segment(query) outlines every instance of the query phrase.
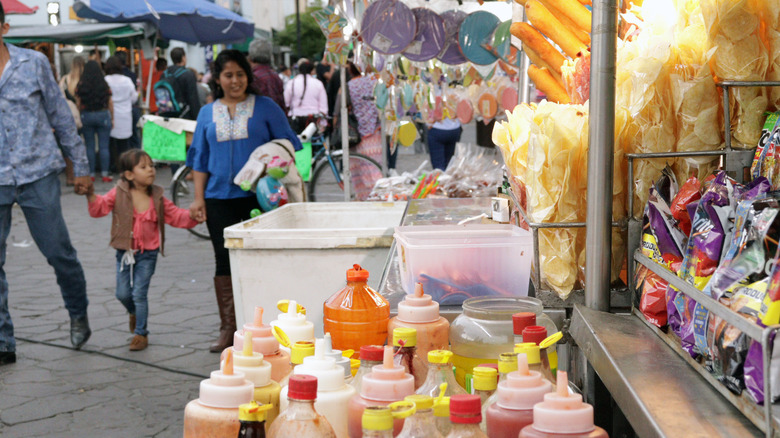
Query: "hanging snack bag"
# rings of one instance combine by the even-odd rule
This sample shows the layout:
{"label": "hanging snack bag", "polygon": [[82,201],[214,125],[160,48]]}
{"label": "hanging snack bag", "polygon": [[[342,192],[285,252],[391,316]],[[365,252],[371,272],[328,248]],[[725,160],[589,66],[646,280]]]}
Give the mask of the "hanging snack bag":
{"label": "hanging snack bag", "polygon": [[677,221],[678,226],[684,235],[689,237],[691,229],[691,217],[688,211],[687,206],[698,201],[701,197],[701,182],[695,177],[691,177],[683,185],[678,193],[675,197],[670,208],[672,215]]}
{"label": "hanging snack bag", "polygon": [[[761,343],[754,340],[751,343],[744,365],[744,382],[748,394],[757,404],[762,405],[765,401],[764,387],[763,354]],[[769,341],[772,345],[770,374],[772,393],[771,402],[774,403],[780,400],[780,338],[775,334],[771,334]]]}
{"label": "hanging snack bag", "polygon": [[777,123],[780,119],[780,112],[775,112],[768,115],[763,126],[762,133],[755,152],[753,162],[751,166],[751,175],[753,179],[757,178],[762,175],[763,164],[766,159],[766,155],[768,152],[767,147],[770,143],[771,138],[778,128]]}

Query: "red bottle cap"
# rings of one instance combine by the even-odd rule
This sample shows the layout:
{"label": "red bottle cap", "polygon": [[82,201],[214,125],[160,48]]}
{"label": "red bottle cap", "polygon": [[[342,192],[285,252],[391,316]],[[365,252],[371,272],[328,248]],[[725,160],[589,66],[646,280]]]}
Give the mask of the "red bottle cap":
{"label": "red bottle cap", "polygon": [[316,400],[317,396],[317,378],[310,375],[305,375],[294,375],[290,377],[288,387],[288,398],[296,400]]}
{"label": "red bottle cap", "polygon": [[347,270],[347,282],[366,282],[369,277],[369,272],[361,267],[359,264],[355,264],[352,269]]}
{"label": "red bottle cap", "polygon": [[514,335],[522,335],[523,330],[527,327],[536,325],[536,314],[531,312],[520,312],[512,315],[513,327],[513,331]]}
{"label": "red bottle cap", "polygon": [[376,345],[365,345],[360,347],[359,357],[361,361],[362,360],[382,362],[384,353],[384,347]]}
{"label": "red bottle cap", "polygon": [[547,329],[542,326],[529,326],[524,329],[522,333],[523,341],[528,343],[532,342],[538,345],[545,339],[547,338]]}
{"label": "red bottle cap", "polygon": [[466,395],[461,394],[450,397],[450,419],[453,423],[464,424],[477,424],[482,421],[481,410],[481,400],[479,395]]}

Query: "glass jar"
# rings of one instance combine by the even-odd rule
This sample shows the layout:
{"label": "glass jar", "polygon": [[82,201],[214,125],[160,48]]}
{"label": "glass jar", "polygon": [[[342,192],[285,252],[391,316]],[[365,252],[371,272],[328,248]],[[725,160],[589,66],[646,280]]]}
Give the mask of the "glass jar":
{"label": "glass jar", "polygon": [[500,354],[514,349],[514,339],[512,315],[519,312],[533,312],[537,317],[537,325],[546,327],[550,335],[558,331],[553,321],[543,313],[543,306],[540,300],[530,297],[481,297],[465,300],[462,306],[463,312],[452,322],[450,330],[450,341],[453,354],[452,361],[456,369],[455,375],[459,384],[465,385],[466,376],[471,374],[473,368],[484,363],[496,363]]}

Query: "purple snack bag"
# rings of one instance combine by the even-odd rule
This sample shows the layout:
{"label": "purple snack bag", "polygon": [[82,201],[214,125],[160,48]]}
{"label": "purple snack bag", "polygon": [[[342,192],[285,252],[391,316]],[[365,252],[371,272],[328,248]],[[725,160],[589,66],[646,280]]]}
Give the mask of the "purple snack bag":
{"label": "purple snack bag", "polygon": [[[760,342],[753,341],[750,346],[744,366],[744,381],[748,394],[757,404],[761,405],[765,402],[764,389],[764,381],[765,377],[763,371],[763,354]],[[771,402],[774,403],[780,399],[780,339],[772,334],[769,341],[773,343],[770,371],[772,393]]]}

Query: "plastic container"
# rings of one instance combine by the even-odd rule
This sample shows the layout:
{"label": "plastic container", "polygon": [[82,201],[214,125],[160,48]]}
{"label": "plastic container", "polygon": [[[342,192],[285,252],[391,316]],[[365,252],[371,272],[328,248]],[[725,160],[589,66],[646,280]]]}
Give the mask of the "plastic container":
{"label": "plastic container", "polygon": [[[416,394],[427,395],[435,398],[440,396],[440,385],[446,382],[447,386],[444,395],[448,397],[452,395],[461,394],[466,394],[466,391],[456,382],[451,361],[452,352],[444,350],[436,350],[428,352],[428,372],[425,381],[421,387],[416,390]],[[449,414],[445,415],[448,419]]]}
{"label": "plastic container", "polygon": [[[356,394],[349,402],[349,437],[354,438],[360,438],[362,434],[361,420],[364,409],[369,406],[387,406],[393,402],[403,400],[406,396],[414,394],[414,377],[406,373],[404,367],[393,365],[393,347],[387,345],[384,350],[383,364],[375,366],[372,371],[363,378],[360,394]],[[403,420],[394,420],[394,435],[399,434],[403,426]]]}
{"label": "plastic container", "polygon": [[[382,272],[393,241],[393,230],[401,221],[407,205],[403,203],[293,203],[224,229],[225,245],[229,250],[237,321],[239,327],[252,319],[253,306],[261,306],[267,309],[274,308],[278,301],[286,298],[307,303],[321,303],[333,292],[344,286],[343,267],[358,263],[371,272]],[[317,305],[307,310],[309,320],[316,323],[316,336],[322,337],[322,309]],[[306,275],[290,275],[290,267],[305,267]],[[380,275],[368,283],[374,288],[378,287]]]}
{"label": "plastic container", "polygon": [[582,400],[582,396],[578,394],[569,394],[567,388],[568,377],[566,372],[560,370],[557,374],[557,391],[545,394],[543,402],[533,405],[533,424],[524,427],[520,433],[519,438],[608,438],[606,431],[594,425],[593,407]]}
{"label": "plastic container", "polygon": [[476,395],[457,395],[450,398],[450,419],[452,423],[452,429],[446,438],[487,438],[487,435],[481,430],[479,426],[482,420],[480,398]]}
{"label": "plastic container", "polygon": [[547,327],[550,332],[556,332],[557,328],[551,319],[543,313],[543,307],[540,300],[531,297],[499,298],[488,297],[469,299],[463,303],[463,313],[454,320],[450,328],[450,341],[453,354],[453,363],[456,368],[456,379],[464,387],[466,374],[471,374],[473,367],[483,363],[496,363],[500,354],[507,351],[512,351],[514,347],[514,338],[512,318],[513,314],[526,311],[535,313],[538,325]]}
{"label": "plastic container", "polygon": [[545,394],[550,393],[553,386],[537,372],[529,370],[526,355],[518,354],[516,364],[517,371],[508,374],[506,380],[499,383],[496,393],[497,401],[489,405],[483,414],[487,435],[493,438],[517,438],[520,431],[525,427],[533,423],[533,408],[535,404],[543,401]]}
{"label": "plastic container", "polygon": [[296,367],[302,364],[305,358],[314,355],[315,349],[314,343],[307,341],[300,341],[302,342],[297,342],[292,346],[290,367],[291,371],[287,376],[283,377],[279,383],[283,387],[287,386],[290,378],[293,374]]}
{"label": "plastic container", "polygon": [[415,412],[415,407],[414,403],[406,401],[393,402],[388,407],[374,406],[369,406],[363,411],[362,420],[362,438],[390,438],[394,436],[394,426],[395,420],[405,420],[412,416]]}
{"label": "plastic container", "polygon": [[[314,327],[314,323],[308,320],[306,314],[299,311],[298,303],[294,300],[289,300],[287,307],[286,312],[279,314],[276,320],[270,322],[272,328],[277,327],[281,329],[287,337],[288,341],[290,345],[300,341],[315,342]],[[279,348],[285,348],[283,345]]]}
{"label": "plastic container", "polygon": [[[339,438],[344,438],[348,437],[347,411],[346,407],[351,398],[356,394],[355,389],[345,383],[344,378],[343,367],[336,364],[333,358],[324,356],[329,348],[327,348],[325,339],[318,339],[316,343],[315,354],[303,359],[303,363],[294,369],[294,375],[310,375],[317,378],[317,399],[313,407],[326,418]],[[282,391],[281,409],[285,410],[288,405],[287,396],[289,387],[284,387]]]}
{"label": "plastic container", "polygon": [[[512,352],[506,352],[508,353],[503,353],[499,356],[498,369],[498,376],[499,374],[498,384],[500,387],[501,382],[505,381],[509,373],[514,372],[518,370],[518,363],[517,359],[518,353]],[[495,391],[483,405],[483,418],[485,417],[487,408],[496,402],[498,398],[498,391]],[[527,357],[526,360],[526,367],[527,365]]]}
{"label": "plastic container", "polygon": [[326,333],[323,339],[324,341],[324,356],[334,359],[336,366],[341,367],[344,371],[344,375],[345,383],[349,384],[353,378],[351,370],[351,362],[349,358],[354,354],[354,350],[347,350],[347,358],[344,352],[345,351],[333,349],[332,344],[332,339],[329,333]]}
{"label": "plastic container", "polygon": [[317,412],[314,406],[317,396],[318,382],[315,376],[304,375],[295,375],[290,378],[288,397],[288,406],[271,425],[268,431],[269,438],[286,438],[295,437],[318,438],[336,438],[336,433],[326,418]]}
{"label": "plastic container", "polygon": [[409,295],[414,292],[416,283],[422,283],[427,293],[443,305],[458,305],[468,298],[487,296],[527,296],[533,249],[531,233],[515,226],[508,225],[468,224],[464,226],[440,226],[429,225],[396,227],[395,232],[402,284]]}
{"label": "plastic container", "polygon": [[346,277],[346,286],[326,300],[324,304],[324,330],[331,334],[333,348],[344,350],[350,349],[358,351],[362,345],[384,345],[387,340],[387,330],[390,312],[390,306],[386,299],[368,286],[369,272],[356,263],[352,269],[347,270]]}
{"label": "plastic container", "polygon": [[415,293],[407,296],[397,306],[398,315],[390,320],[387,332],[392,333],[395,328],[400,327],[412,328],[417,330],[417,352],[420,357],[425,358],[430,350],[447,350],[449,346],[449,322],[439,314],[439,303],[435,302],[430,295],[423,293],[423,285],[418,283],[415,288]]}
{"label": "plastic container", "polygon": [[450,413],[449,409],[450,397],[443,397],[436,400],[434,406],[434,411],[435,423],[439,432],[440,432],[442,436],[447,436],[451,430],[452,426],[450,419]]}
{"label": "plastic container", "polygon": [[270,325],[263,324],[263,308],[258,306],[254,310],[254,317],[251,323],[244,324],[242,330],[237,330],[234,335],[234,340],[233,347],[235,352],[243,350],[243,344],[245,333],[252,332],[253,351],[262,354],[265,361],[271,364],[271,378],[275,381],[279,381],[285,376],[289,375],[291,369],[289,352],[280,349],[279,341],[273,336],[272,329]]}
{"label": "plastic container", "polygon": [[397,438],[443,438],[437,427],[433,410],[434,401],[432,397],[425,395],[413,395],[405,397],[405,401],[414,403],[415,409],[415,413],[406,419],[402,430]]}
{"label": "plastic container", "polygon": [[272,409],[272,405],[259,405],[254,402],[250,402],[252,403],[240,405],[239,410],[240,430],[239,428],[238,437],[247,438],[266,438],[265,429],[266,423],[272,421],[267,419],[267,412]]}
{"label": "plastic container", "polygon": [[536,326],[536,314],[532,312],[519,312],[512,315],[513,329],[515,340],[514,339],[515,344],[523,343],[522,333],[525,328],[529,326]]}
{"label": "plastic container", "polygon": [[498,379],[498,373],[496,369],[488,367],[480,366],[473,369],[473,394],[480,396],[481,404],[484,404],[491,395],[496,391]]}
{"label": "plastic container", "polygon": [[527,342],[536,344],[540,346],[541,360],[543,365],[549,367],[552,376],[555,377],[557,370],[558,361],[557,350],[557,343],[562,337],[562,333],[558,332],[554,332],[552,336],[547,336],[548,332],[545,327],[537,326],[529,326],[524,329],[523,333],[523,337]]}
{"label": "plastic container", "polygon": [[280,393],[281,389],[280,385],[271,379],[272,369],[270,364],[264,361],[263,354],[252,352],[253,344],[252,333],[248,331],[245,334],[243,351],[239,353],[234,353],[234,370],[243,373],[248,381],[252,382],[254,389],[253,401],[260,405],[267,405],[271,407],[264,411],[264,419],[270,424],[278,416],[280,404]]}
{"label": "plastic container", "polygon": [[363,377],[372,371],[371,370],[374,366],[382,364],[384,353],[384,347],[376,345],[361,346],[359,355],[360,359],[360,365],[351,383],[356,392],[360,394]]}
{"label": "plastic container", "polygon": [[427,364],[417,355],[416,347],[417,331],[412,328],[400,327],[393,330],[393,345],[396,349],[394,360],[395,365],[404,367],[407,373],[411,374],[414,378],[415,386],[415,390],[419,389],[423,384],[427,376]]}
{"label": "plastic container", "polygon": [[233,353],[229,351],[221,371],[213,371],[208,379],[201,381],[200,385],[199,398],[188,403],[185,408],[184,417],[184,438],[203,438],[217,436],[233,437],[237,435],[240,428],[239,415],[239,405],[251,403],[255,386],[245,379],[245,374],[233,370]]}

